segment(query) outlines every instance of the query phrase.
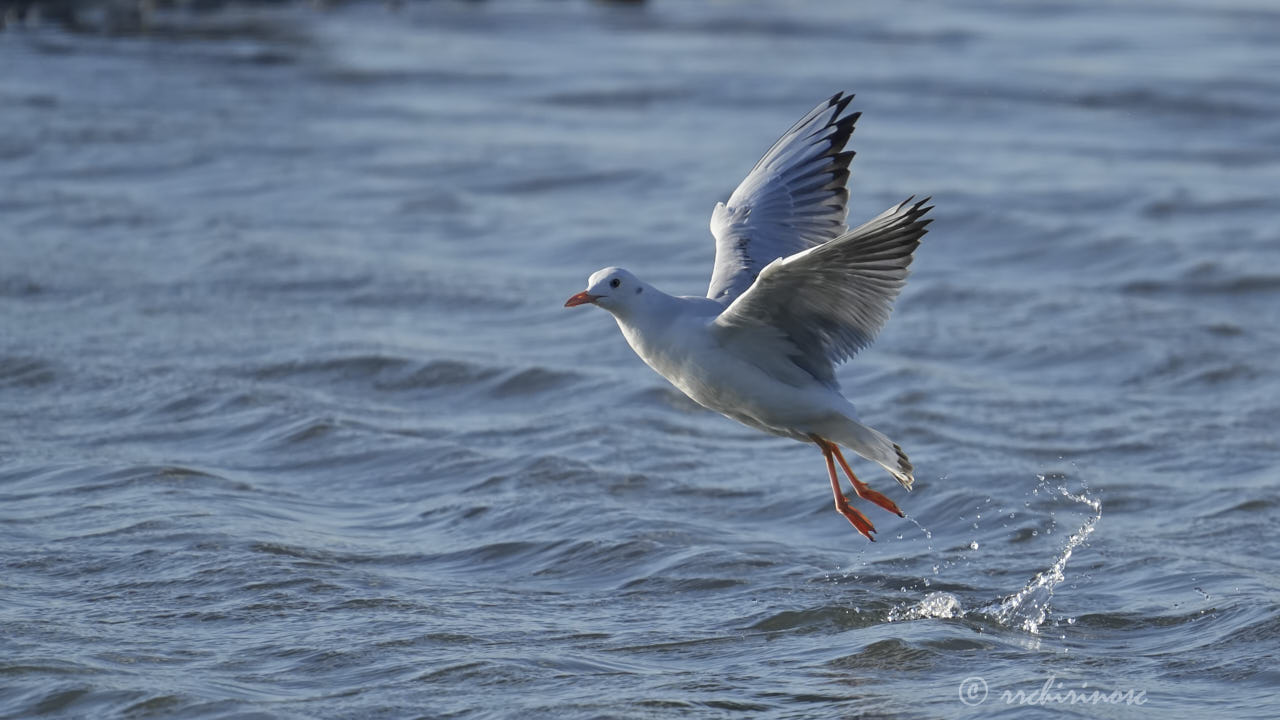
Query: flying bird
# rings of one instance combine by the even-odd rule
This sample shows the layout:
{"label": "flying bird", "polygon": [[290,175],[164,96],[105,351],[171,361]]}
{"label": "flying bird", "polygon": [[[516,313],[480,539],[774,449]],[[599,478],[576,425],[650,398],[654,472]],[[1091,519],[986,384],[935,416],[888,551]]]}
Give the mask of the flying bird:
{"label": "flying bird", "polygon": [[587,288],[569,298],[565,307],[593,304],[612,314],[631,348],[650,367],[699,404],[760,431],[817,445],[824,457],[836,507],[862,535],[874,541],[875,526],[842,493],[836,462],[848,477],[857,496],[899,516],[906,517],[893,501],[857,478],[840,450],[842,446],[884,467],[908,492],[913,484],[913,466],[900,445],[858,420],[853,404],[842,395],[834,368],[870,344],[888,319],[893,302],[906,281],[912,257],[931,220],[924,217],[932,207],[909,198],[854,229],[847,228],[849,164],[855,153],[845,149],[860,113],[847,111],[853,96],[839,92],[800,118],[763,156],[727,201],[716,205],[709,222],[717,251],[706,297],[677,297],[664,293],[621,267],[608,267],[591,274]]}

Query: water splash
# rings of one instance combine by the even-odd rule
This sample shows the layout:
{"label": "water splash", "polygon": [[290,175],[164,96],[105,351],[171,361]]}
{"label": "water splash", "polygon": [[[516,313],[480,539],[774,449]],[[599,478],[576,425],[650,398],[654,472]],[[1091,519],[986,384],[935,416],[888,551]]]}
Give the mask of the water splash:
{"label": "water splash", "polygon": [[887,620],[891,622],[931,618],[936,619],[946,619],[963,617],[965,613],[958,598],[950,593],[937,591],[928,594],[918,603],[896,607],[888,613]]}
{"label": "water splash", "polygon": [[[908,515],[906,519],[915,524],[927,540],[931,541],[933,536],[931,530],[927,529],[912,516]],[[932,549],[931,542],[928,549]]]}
{"label": "water splash", "polygon": [[[991,619],[1006,627],[1016,627],[1036,636],[1051,613],[1050,601],[1057,586],[1065,579],[1064,570],[1074,552],[1094,530],[1102,514],[1101,501],[1087,495],[1087,487],[1078,493],[1073,493],[1059,485],[1055,490],[1063,497],[1088,507],[1091,512],[1078,529],[1069,537],[1053,563],[1046,569],[1038,573],[1020,590],[1000,600],[978,608],[971,613],[964,610],[958,597],[948,592],[932,592],[916,603],[898,606],[889,611],[886,620],[890,622],[921,619],[947,619],[978,615]],[[1041,474],[1036,493],[1048,483],[1047,478]],[[976,542],[969,547],[976,550]]]}
{"label": "water splash", "polygon": [[1031,634],[1038,634],[1040,626],[1047,620],[1051,609],[1049,604],[1056,586],[1065,579],[1063,572],[1074,551],[1093,531],[1102,514],[1100,499],[1088,497],[1083,489],[1079,494],[1073,494],[1063,487],[1058,487],[1059,494],[1069,499],[1087,506],[1093,511],[1076,532],[1071,535],[1054,563],[1031,579],[1025,587],[1008,597],[979,609],[984,614],[1007,626],[1017,626]]}

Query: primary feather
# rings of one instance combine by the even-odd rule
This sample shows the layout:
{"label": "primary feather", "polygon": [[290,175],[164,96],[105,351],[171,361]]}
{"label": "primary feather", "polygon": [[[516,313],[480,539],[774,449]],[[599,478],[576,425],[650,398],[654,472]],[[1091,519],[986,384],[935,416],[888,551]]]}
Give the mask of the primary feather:
{"label": "primary feather", "polygon": [[743,333],[774,336],[788,342],[791,361],[825,384],[835,387],[834,367],[870,344],[889,317],[892,303],[905,283],[914,252],[931,220],[922,218],[931,208],[925,199],[912,204],[907,200],[850,232],[787,257],[774,260],[763,269],[753,284],[716,318],[715,325],[725,334]]}
{"label": "primary feather", "polygon": [[748,289],[764,267],[777,258],[788,256],[838,237],[846,230],[849,165],[855,153],[845,149],[860,113],[846,111],[853,96],[837,93],[799,120],[765,153],[725,203],[717,203],[709,223],[716,242],[716,257],[707,297],[728,304]]}

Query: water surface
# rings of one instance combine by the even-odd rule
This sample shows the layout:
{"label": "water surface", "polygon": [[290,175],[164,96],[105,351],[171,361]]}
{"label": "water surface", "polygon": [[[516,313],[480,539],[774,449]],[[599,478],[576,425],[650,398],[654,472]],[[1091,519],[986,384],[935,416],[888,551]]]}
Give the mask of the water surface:
{"label": "water surface", "polygon": [[[1280,376],[1279,294],[1280,14],[1267,3],[1024,5],[997,2],[774,5],[671,2],[631,5],[526,2],[251,6],[7,28],[0,44],[0,668],[2,717],[1060,717],[1275,717],[1280,633]],[[933,195],[936,218],[887,330],[839,376],[866,420],[906,447],[918,470],[910,496],[869,463],[856,466],[911,516],[873,515],[882,539],[869,545],[832,508],[822,460],[815,448],[758,434],[695,407],[635,359],[605,312],[560,308],[597,267],[622,264],[672,293],[703,293],[713,253],[707,219],[781,130],[837,89],[857,92],[851,218],[867,218],[910,195]],[[1019,705],[1049,680],[1057,690],[1117,691],[1145,701],[1066,706],[1047,696]]]}

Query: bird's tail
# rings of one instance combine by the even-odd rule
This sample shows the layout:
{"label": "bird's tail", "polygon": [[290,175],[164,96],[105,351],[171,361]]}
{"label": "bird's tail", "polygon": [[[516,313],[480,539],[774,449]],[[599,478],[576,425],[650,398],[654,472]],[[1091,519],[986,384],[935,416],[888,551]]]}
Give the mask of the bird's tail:
{"label": "bird's tail", "polygon": [[910,491],[914,481],[912,464],[900,446],[878,431],[848,417],[840,417],[836,422],[830,423],[822,434],[827,439],[847,447],[866,459],[874,461],[882,466],[905,488]]}

